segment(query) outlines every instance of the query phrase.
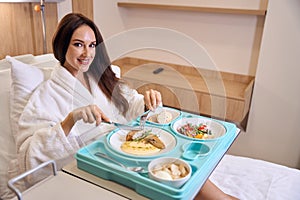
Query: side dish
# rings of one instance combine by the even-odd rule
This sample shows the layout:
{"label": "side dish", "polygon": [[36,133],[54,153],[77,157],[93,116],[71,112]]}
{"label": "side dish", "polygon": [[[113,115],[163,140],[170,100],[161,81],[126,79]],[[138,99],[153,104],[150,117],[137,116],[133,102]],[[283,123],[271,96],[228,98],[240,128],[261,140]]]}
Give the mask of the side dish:
{"label": "side dish", "polygon": [[161,165],[159,164],[153,167],[152,173],[156,176],[166,180],[173,180],[182,178],[186,176],[189,172],[185,165],[180,163],[168,163]]}
{"label": "side dish", "polygon": [[162,124],[170,123],[171,122],[173,118],[172,113],[169,112],[165,110],[161,111],[160,113],[153,115],[148,118],[148,121],[157,123]]}
{"label": "side dish", "polygon": [[181,159],[174,157],[162,157],[154,159],[148,164],[148,174],[150,178],[157,181],[170,186],[177,188],[179,188],[188,181],[191,176],[192,172],[192,169],[189,163]]}
{"label": "side dish", "polygon": [[198,124],[196,125],[191,123],[187,123],[177,128],[177,131],[182,134],[189,137],[200,139],[210,139],[214,138],[214,135],[210,129],[208,129],[207,125],[203,123]]}

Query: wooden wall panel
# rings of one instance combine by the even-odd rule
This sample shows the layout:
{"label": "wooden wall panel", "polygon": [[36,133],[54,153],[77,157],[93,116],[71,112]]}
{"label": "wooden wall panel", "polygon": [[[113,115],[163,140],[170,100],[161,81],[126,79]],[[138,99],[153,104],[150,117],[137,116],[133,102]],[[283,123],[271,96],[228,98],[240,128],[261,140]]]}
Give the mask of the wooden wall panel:
{"label": "wooden wall panel", "polygon": [[[46,29],[47,51],[48,53],[52,52],[52,38],[55,31],[58,23],[57,8],[57,4],[55,3],[46,3],[45,5],[45,9]],[[42,54],[43,52],[43,41],[42,26],[41,13],[33,11],[34,5],[37,5],[37,3],[31,5],[32,15],[33,15],[32,20],[33,20],[32,27],[32,32],[34,35],[34,46],[35,54]]]}
{"label": "wooden wall panel", "polygon": [[93,16],[93,0],[72,0],[72,4],[73,12],[77,13],[81,13],[87,17],[93,20],[94,19]]}
{"label": "wooden wall panel", "polygon": [[[38,55],[43,53],[43,47],[42,26],[41,17],[40,13],[34,12],[34,3],[0,3],[0,39],[2,43],[1,48],[0,55],[0,59],[2,59],[7,55],[15,56],[16,55],[27,54],[31,54]],[[45,11],[46,21],[46,27],[47,45],[48,47],[47,52],[52,52],[51,41],[52,41],[52,37],[57,25],[57,8],[56,3],[46,3]]]}
{"label": "wooden wall panel", "polygon": [[31,27],[31,18],[29,9],[30,9],[29,4],[15,3],[16,4],[10,3],[0,4],[0,11],[1,15],[0,22],[0,41],[2,41],[2,46],[0,56],[2,58],[9,54],[12,55],[17,55],[27,53],[25,49],[33,49],[32,36],[30,33]]}

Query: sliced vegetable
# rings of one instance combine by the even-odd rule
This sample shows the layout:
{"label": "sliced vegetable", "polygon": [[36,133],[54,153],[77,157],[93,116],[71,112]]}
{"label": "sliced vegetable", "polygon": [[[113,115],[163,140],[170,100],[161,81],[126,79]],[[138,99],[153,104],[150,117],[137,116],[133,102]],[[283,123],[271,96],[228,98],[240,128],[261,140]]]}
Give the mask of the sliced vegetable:
{"label": "sliced vegetable", "polygon": [[209,130],[207,125],[202,123],[195,125],[191,123],[187,123],[181,126],[177,129],[178,132],[189,137],[200,139],[208,139],[213,137],[211,130]]}

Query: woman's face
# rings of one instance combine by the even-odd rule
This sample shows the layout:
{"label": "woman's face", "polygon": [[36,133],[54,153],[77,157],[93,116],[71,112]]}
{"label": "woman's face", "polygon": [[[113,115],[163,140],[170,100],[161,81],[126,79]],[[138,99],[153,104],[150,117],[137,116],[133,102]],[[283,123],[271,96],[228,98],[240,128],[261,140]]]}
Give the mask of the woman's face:
{"label": "woman's face", "polygon": [[96,45],[96,40],[94,32],[90,27],[86,25],[81,26],[75,30],[72,36],[66,53],[66,60],[64,64],[64,66],[73,76],[77,76],[79,74],[77,73],[82,73],[88,71],[89,67],[93,60],[95,55]]}

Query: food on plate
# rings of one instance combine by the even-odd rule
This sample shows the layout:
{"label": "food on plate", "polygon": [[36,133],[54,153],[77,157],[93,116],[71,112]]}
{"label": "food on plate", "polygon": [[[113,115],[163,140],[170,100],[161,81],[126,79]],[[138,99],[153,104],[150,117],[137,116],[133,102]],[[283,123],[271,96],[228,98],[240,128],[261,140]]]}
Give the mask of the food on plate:
{"label": "food on plate", "polygon": [[188,176],[189,171],[186,167],[186,166],[180,163],[167,163],[162,165],[160,164],[159,164],[153,167],[152,173],[156,176],[166,180],[173,180],[185,177],[187,174]]}
{"label": "food on plate", "polygon": [[158,136],[154,134],[151,130],[143,131],[138,131],[134,130],[129,132],[126,136],[126,141],[121,145],[121,149],[125,152],[132,154],[139,155],[144,155],[156,153],[160,151],[165,148],[165,144],[160,140]]}
{"label": "food on plate", "polygon": [[191,176],[192,172],[192,170],[191,165],[187,162],[179,158],[175,157],[162,157],[151,160],[148,165],[148,172],[149,178],[172,187],[179,188],[188,181]]}
{"label": "food on plate", "polygon": [[172,114],[169,112],[165,110],[161,112],[157,115],[157,119],[158,123],[162,124],[169,123],[172,121]]}
{"label": "food on plate", "polygon": [[149,143],[140,142],[134,141],[125,141],[121,146],[122,151],[123,151],[130,154],[137,155],[149,155],[153,154],[158,153],[161,149],[158,148]]}
{"label": "food on plate", "polygon": [[189,137],[200,139],[210,139],[214,138],[214,134],[212,132],[208,127],[206,124],[202,123],[196,125],[191,123],[188,123],[187,121],[187,123],[183,125],[178,127],[177,131],[182,134]]}
{"label": "food on plate", "polygon": [[128,133],[126,137],[126,141],[131,141],[138,142],[149,143],[156,147],[160,149],[164,149],[165,147],[164,143],[160,140],[158,136],[151,131],[153,130],[149,130],[145,131],[144,130],[140,131],[135,131],[133,130]]}
{"label": "food on plate", "polygon": [[173,118],[172,113],[169,112],[165,110],[161,111],[160,113],[153,115],[148,118],[148,121],[157,123],[162,124],[170,123],[171,122]]}

